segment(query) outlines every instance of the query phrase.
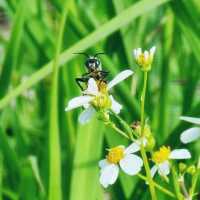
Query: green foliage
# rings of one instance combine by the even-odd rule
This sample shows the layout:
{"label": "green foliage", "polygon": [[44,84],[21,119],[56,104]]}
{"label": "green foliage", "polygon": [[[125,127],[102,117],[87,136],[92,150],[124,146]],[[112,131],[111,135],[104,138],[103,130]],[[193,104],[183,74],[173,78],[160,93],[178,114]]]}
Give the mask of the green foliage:
{"label": "green foliage", "polygon": [[[123,107],[120,117],[130,124],[139,120],[140,107],[139,106],[143,80],[132,56],[132,50],[138,47],[149,48],[156,44],[157,50],[148,82],[145,110],[145,114],[157,144],[165,144],[174,147],[183,146],[179,140],[180,133],[191,125],[179,120],[180,115],[200,116],[200,78],[199,74],[200,58],[200,40],[199,31],[200,7],[198,1],[194,0],[189,1],[149,0],[133,1],[129,0],[95,1],[87,0],[67,1],[66,6],[62,0],[43,1],[35,0],[31,1],[23,0],[18,1],[8,0],[0,2],[0,199],[51,200],[102,200],[107,194],[112,199],[150,199],[150,194],[146,184],[137,177],[131,177],[121,173],[120,178],[114,186],[104,191],[99,182],[99,176],[98,161],[105,156],[107,148],[122,144],[127,145],[127,141],[95,119],[87,125],[78,124],[78,116],[82,110],[64,112],[65,107],[71,98],[79,95],[80,91],[74,79],[85,72],[84,63],[84,58],[73,53],[86,51],[92,54],[96,52],[106,52],[101,57],[103,68],[110,71],[109,81],[121,70],[129,68],[134,70],[133,80],[127,80],[114,88],[112,92]],[[193,157],[188,163],[193,165],[199,153],[199,142],[186,146],[191,150]],[[165,200],[170,198],[157,190],[159,199]],[[155,178],[156,182],[167,187],[161,178]],[[198,187],[200,182],[195,179]],[[174,192],[173,187],[167,188]],[[123,123],[118,127],[124,127]]]}

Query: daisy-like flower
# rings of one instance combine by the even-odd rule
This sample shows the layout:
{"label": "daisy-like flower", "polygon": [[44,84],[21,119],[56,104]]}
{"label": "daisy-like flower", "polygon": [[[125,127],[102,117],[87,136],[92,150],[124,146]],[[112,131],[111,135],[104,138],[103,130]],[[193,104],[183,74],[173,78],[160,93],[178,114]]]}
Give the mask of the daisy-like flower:
{"label": "daisy-like flower", "polygon": [[65,109],[66,112],[75,108],[82,107],[82,106],[86,109],[80,114],[79,118],[79,122],[83,124],[89,121],[91,118],[96,112],[96,111],[103,110],[105,111],[110,109],[117,114],[119,114],[122,107],[118,102],[114,100],[113,96],[109,94],[109,91],[116,85],[133,74],[133,71],[129,70],[125,70],[120,73],[111,81],[107,84],[105,82],[101,81],[96,81],[92,78],[89,79],[87,89],[84,91],[82,96],[76,97],[72,99],[68,102],[68,106]]}
{"label": "daisy-like flower", "polygon": [[165,177],[170,173],[170,160],[183,159],[187,159],[191,158],[191,156],[190,152],[186,149],[176,149],[171,151],[170,147],[162,146],[158,151],[154,152],[152,156],[152,160],[155,164],[151,169],[151,176],[153,177],[157,171],[159,175]]}
{"label": "daisy-like flower", "polygon": [[[190,128],[181,133],[180,139],[184,144],[192,142],[200,138],[200,128],[198,127],[192,127],[194,128]],[[192,117],[183,116],[181,117],[180,118],[180,119],[194,124],[196,125],[200,125],[200,118],[196,118]]]}
{"label": "daisy-like flower", "polygon": [[123,146],[119,146],[109,149],[107,154],[106,159],[100,161],[99,164],[100,169],[101,167],[100,176],[100,182],[102,186],[106,188],[110,185],[114,184],[117,179],[119,172],[120,167],[126,174],[131,175],[135,175],[140,172],[141,169],[143,165],[143,163],[142,159],[138,156],[133,153],[140,151],[140,146],[138,142],[134,142],[126,148]]}
{"label": "daisy-like flower", "polygon": [[149,51],[145,50],[143,53],[141,48],[135,49],[133,50],[133,54],[137,63],[141,68],[144,71],[149,71],[151,69],[151,65],[153,61],[154,56],[156,49],[156,48],[154,45]]}

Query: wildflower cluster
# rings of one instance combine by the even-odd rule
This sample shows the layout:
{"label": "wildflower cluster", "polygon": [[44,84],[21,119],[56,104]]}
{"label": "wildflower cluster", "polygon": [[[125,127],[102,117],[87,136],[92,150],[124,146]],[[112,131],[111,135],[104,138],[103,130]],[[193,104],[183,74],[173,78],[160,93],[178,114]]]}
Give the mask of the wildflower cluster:
{"label": "wildflower cluster", "polygon": [[[179,163],[179,167],[177,167],[175,160],[180,160],[191,159],[191,154],[189,150],[185,148],[177,149],[171,149],[169,145],[164,145],[155,150],[157,146],[156,141],[152,132],[150,125],[146,122],[144,114],[145,97],[147,85],[148,72],[151,70],[156,48],[152,47],[149,51],[142,52],[142,48],[135,49],[133,53],[136,62],[144,74],[144,83],[141,98],[141,120],[131,125],[130,125],[119,116],[119,114],[122,108],[122,105],[116,101],[110,92],[113,87],[122,81],[133,75],[133,70],[128,69],[121,72],[111,81],[107,83],[106,81],[96,80],[92,77],[88,80],[86,89],[82,91],[82,95],[74,98],[69,101],[65,110],[68,111],[82,106],[84,110],[79,117],[79,122],[83,124],[89,121],[95,113],[100,115],[99,119],[106,125],[111,127],[118,133],[126,138],[130,141],[130,145],[126,147],[120,144],[117,146],[107,149],[107,156],[99,162],[100,172],[100,176],[99,180],[101,185],[105,188],[115,183],[119,175],[119,171],[121,170],[128,175],[132,176],[136,175],[144,180],[150,189],[151,197],[153,200],[157,199],[156,189],[160,190],[170,196],[180,199],[193,199],[195,192],[196,181],[192,179],[192,184],[190,189],[186,188],[184,181],[184,175],[187,174],[198,176],[200,165],[200,160],[196,167],[196,165],[189,166],[184,163]],[[197,140],[200,136],[200,127],[194,127],[183,132],[180,137],[181,142],[185,144]],[[165,181],[169,183],[168,175],[172,174],[173,178],[173,182],[175,190],[175,194],[167,189],[157,184],[154,179],[156,173]],[[181,117],[181,119],[195,124],[200,126],[200,119],[189,117]],[[110,116],[111,115],[116,118],[119,124],[115,123]],[[146,176],[141,174],[144,166]]]}

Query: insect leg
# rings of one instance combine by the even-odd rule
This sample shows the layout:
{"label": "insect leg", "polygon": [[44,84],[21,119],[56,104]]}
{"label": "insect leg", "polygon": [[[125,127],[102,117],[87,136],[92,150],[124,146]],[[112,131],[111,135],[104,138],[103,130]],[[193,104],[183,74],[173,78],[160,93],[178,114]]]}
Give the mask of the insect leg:
{"label": "insect leg", "polygon": [[76,78],[75,80],[77,84],[83,92],[84,89],[81,84],[82,83],[87,83],[88,79],[87,77],[83,77],[81,78]]}

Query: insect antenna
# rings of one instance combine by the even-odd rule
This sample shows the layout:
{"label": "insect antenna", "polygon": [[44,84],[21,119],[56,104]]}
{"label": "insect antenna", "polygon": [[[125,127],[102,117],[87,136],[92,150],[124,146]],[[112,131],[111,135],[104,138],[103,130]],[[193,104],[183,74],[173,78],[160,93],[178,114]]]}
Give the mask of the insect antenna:
{"label": "insect antenna", "polygon": [[87,53],[83,52],[79,52],[75,53],[72,54],[78,54],[86,56],[88,59],[89,57],[89,55]]}
{"label": "insect antenna", "polygon": [[103,52],[98,52],[100,53],[97,53],[93,56],[96,57],[101,54],[107,54]]}

